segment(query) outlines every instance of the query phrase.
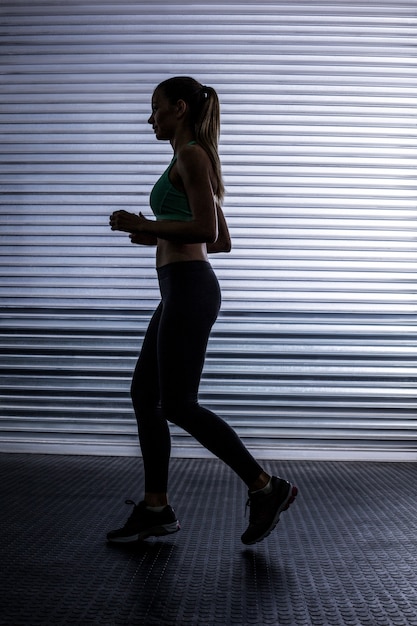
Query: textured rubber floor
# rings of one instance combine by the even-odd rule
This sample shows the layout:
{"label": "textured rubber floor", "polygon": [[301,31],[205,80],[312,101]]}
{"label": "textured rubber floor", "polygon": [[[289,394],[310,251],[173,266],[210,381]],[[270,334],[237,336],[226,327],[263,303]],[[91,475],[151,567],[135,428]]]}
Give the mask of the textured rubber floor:
{"label": "textured rubber floor", "polygon": [[75,624],[82,625],[207,626],[286,625],[417,626],[417,464],[370,463],[268,462],[266,468],[291,480],[300,488],[297,500],[283,515],[278,527],[265,541],[247,549],[239,540],[248,520],[243,517],[247,491],[231,471],[216,460],[172,460],[171,500],[181,522],[181,531],[175,535],[128,546],[105,544],[105,532],[123,522],[131,509],[123,504],[126,498],[140,498],[142,483],[140,459],[28,455],[0,455],[1,533],[1,601],[0,624],[10,626]]}

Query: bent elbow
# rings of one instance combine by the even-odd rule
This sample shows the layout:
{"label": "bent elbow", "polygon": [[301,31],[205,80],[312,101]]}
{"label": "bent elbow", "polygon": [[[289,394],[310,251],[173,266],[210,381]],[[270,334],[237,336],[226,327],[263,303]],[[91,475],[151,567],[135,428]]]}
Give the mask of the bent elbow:
{"label": "bent elbow", "polygon": [[232,250],[232,246],[230,238],[218,238],[212,243],[207,243],[207,248],[209,253],[228,253]]}
{"label": "bent elbow", "polygon": [[217,242],[219,249],[219,251],[227,253],[231,252],[232,246],[230,238],[229,240],[224,240],[220,242],[219,241]]}
{"label": "bent elbow", "polygon": [[213,228],[210,228],[205,231],[203,236],[204,238],[204,242],[208,244],[215,244],[218,239],[218,233],[217,229]]}
{"label": "bent elbow", "polygon": [[229,235],[228,231],[224,232],[221,232],[216,239],[216,245],[220,248],[222,252],[230,252],[232,248],[232,244],[230,235]]}

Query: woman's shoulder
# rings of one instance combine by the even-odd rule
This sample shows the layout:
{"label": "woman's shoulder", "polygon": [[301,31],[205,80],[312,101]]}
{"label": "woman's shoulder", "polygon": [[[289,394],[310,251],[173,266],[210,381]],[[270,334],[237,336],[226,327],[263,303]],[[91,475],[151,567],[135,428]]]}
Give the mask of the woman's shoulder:
{"label": "woman's shoulder", "polygon": [[190,142],[181,147],[177,154],[177,158],[178,164],[188,168],[202,167],[210,167],[210,161],[209,157],[207,153],[199,144],[195,142]]}

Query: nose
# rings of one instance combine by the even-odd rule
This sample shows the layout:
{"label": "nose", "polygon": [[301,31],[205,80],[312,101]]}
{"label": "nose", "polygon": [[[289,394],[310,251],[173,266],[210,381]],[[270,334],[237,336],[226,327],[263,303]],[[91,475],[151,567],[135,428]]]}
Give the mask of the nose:
{"label": "nose", "polygon": [[154,118],[153,114],[152,113],[148,120],[149,125],[150,124],[153,124]]}

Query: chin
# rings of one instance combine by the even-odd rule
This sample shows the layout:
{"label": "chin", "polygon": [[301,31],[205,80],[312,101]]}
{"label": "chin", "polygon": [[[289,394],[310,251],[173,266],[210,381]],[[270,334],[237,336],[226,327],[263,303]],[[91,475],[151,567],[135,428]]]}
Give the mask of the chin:
{"label": "chin", "polygon": [[165,136],[160,130],[156,130],[154,131],[155,137],[158,140],[164,141],[162,140],[169,140],[169,137]]}

